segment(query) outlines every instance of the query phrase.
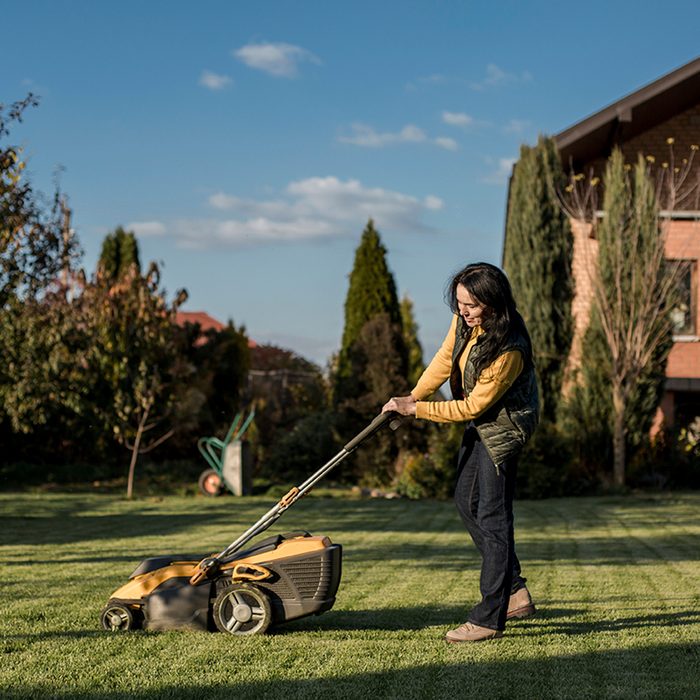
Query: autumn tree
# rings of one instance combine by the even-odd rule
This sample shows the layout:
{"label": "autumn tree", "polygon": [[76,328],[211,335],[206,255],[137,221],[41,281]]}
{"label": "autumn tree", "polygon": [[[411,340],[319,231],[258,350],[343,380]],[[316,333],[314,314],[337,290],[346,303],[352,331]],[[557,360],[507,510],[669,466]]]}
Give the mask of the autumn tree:
{"label": "autumn tree", "polygon": [[77,266],[79,250],[70,222],[70,211],[64,197],[58,189],[48,204],[26,176],[21,148],[6,143],[12,124],[21,121],[26,109],[39,103],[32,94],[9,106],[0,105],[0,352],[4,360],[0,365],[0,408],[13,433],[37,435],[39,431],[60,444],[75,434],[72,418],[82,413],[87,392],[80,380],[81,364],[88,343],[76,321],[79,315],[73,307],[74,297],[79,294],[80,276]]}
{"label": "autumn tree", "polygon": [[613,480],[618,487],[625,485],[627,441],[630,429],[642,412],[649,417],[658,402],[665,364],[671,345],[672,325],[671,312],[677,292],[681,266],[665,258],[665,244],[669,221],[667,212],[673,210],[681,197],[696,188],[685,188],[687,176],[691,172],[692,158],[681,168],[664,168],[656,178],[652,177],[648,161],[640,155],[634,167],[626,166],[622,152],[615,148],[607,164],[601,183],[604,188],[602,217],[596,224],[598,178],[574,174],[563,201],[570,215],[594,224],[598,245],[597,259],[589,261],[588,272],[594,297],[589,333],[597,329],[605,344],[604,366],[607,372],[613,439]]}
{"label": "autumn tree", "polygon": [[171,437],[179,422],[189,412],[184,410],[190,397],[184,380],[193,372],[177,353],[175,315],[178,307],[186,298],[186,292],[180,291],[170,303],[160,285],[160,272],[156,263],[151,263],[146,273],[141,275],[135,263],[114,283],[99,270],[85,293],[93,310],[91,334],[93,343],[90,358],[93,373],[97,378],[98,409],[105,425],[109,427],[116,440],[131,452],[127,483],[127,497],[132,498],[136,464],[139,456],[151,451]]}

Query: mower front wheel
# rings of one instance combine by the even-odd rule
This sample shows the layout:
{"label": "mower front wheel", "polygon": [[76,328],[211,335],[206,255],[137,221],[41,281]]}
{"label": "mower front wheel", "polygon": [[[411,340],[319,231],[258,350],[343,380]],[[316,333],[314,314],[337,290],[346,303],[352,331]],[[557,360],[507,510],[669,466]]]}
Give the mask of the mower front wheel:
{"label": "mower front wheel", "polygon": [[140,628],[142,623],[141,612],[138,610],[135,611],[123,604],[115,601],[110,601],[102,610],[100,619],[103,629],[114,632],[121,631],[127,631]]}
{"label": "mower front wheel", "polygon": [[224,487],[221,476],[213,469],[206,469],[201,474],[198,481],[198,486],[200,491],[203,495],[213,497],[221,495]]}
{"label": "mower front wheel", "polygon": [[263,634],[268,628],[272,620],[272,614],[269,599],[258,587],[248,584],[234,584],[223,589],[218,595],[214,602],[213,609],[213,618],[217,628],[221,631],[236,635],[244,635]]}

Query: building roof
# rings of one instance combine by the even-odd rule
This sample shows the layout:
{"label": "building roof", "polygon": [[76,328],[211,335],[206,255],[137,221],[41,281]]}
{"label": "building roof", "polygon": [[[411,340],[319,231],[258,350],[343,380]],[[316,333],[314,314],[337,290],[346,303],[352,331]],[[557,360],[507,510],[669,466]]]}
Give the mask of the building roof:
{"label": "building roof", "polygon": [[201,311],[185,312],[187,311],[178,311],[176,315],[176,321],[178,325],[183,326],[187,323],[196,324],[198,323],[203,333],[211,329],[218,331],[224,330],[225,325],[205,312]]}
{"label": "building roof", "polygon": [[[199,324],[202,334],[209,330],[221,331],[225,328],[224,324],[205,312],[201,311],[185,312],[187,311],[178,311],[176,314],[176,322],[179,326],[183,326],[188,323],[193,324]],[[248,347],[253,348],[257,346],[256,342],[252,339],[248,339]],[[195,343],[198,345],[205,343],[205,339],[202,337]]]}
{"label": "building roof", "polygon": [[565,166],[572,162],[575,168],[597,158],[609,156],[614,145],[630,139],[666,121],[675,115],[700,103],[700,56],[690,62],[635,91],[559,133],[554,138]]}

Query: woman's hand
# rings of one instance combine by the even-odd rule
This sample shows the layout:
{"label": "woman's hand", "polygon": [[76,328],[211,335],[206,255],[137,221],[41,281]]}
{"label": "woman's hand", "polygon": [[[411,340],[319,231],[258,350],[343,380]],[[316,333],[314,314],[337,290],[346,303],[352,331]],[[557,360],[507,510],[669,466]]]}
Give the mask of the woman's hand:
{"label": "woman's hand", "polygon": [[393,411],[406,416],[415,416],[416,412],[416,400],[410,393],[408,396],[400,397],[392,397],[383,407],[382,412],[386,412]]}

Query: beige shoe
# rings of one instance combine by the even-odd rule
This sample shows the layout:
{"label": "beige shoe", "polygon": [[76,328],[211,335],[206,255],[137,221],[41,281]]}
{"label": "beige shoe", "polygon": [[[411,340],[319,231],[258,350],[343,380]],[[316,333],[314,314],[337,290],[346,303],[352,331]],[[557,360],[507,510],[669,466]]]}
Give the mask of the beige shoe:
{"label": "beige shoe", "polygon": [[450,643],[483,641],[503,636],[503,632],[480,626],[468,622],[455,629],[448,631],[444,639]]}
{"label": "beige shoe", "polygon": [[508,620],[516,618],[522,619],[535,615],[536,609],[529,592],[525,586],[510,596],[506,619]]}

